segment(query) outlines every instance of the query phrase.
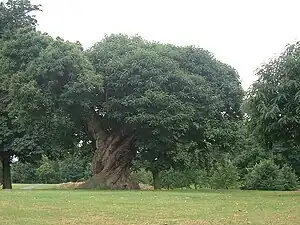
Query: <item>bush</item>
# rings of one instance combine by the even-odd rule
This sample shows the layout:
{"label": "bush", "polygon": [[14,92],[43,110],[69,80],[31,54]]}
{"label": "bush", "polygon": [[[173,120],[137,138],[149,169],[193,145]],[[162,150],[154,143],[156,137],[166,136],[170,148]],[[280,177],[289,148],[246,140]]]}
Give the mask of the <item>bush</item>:
{"label": "bush", "polygon": [[292,170],[292,168],[286,165],[284,165],[281,169],[280,171],[276,189],[278,190],[287,191],[292,191],[297,189],[298,187],[298,178],[295,172],[295,171]]}
{"label": "bush", "polygon": [[144,170],[146,169],[140,169],[140,170],[133,172],[133,178],[139,183],[150,185],[154,184],[153,183],[153,180],[152,173],[149,171]]}
{"label": "bush", "polygon": [[273,160],[264,160],[257,164],[253,168],[245,177],[243,189],[256,190],[293,190],[297,189],[297,177],[292,169],[286,165],[281,168],[275,164]]}
{"label": "bush", "polygon": [[11,169],[12,179],[13,183],[25,183],[29,184],[36,183],[39,181],[36,178],[36,165],[30,164],[29,163],[15,162],[14,164],[13,162]]}
{"label": "bush", "polygon": [[164,188],[170,189],[183,188],[192,188],[196,189],[200,187],[208,187],[209,185],[209,179],[207,172],[204,171],[199,169],[191,169],[183,171],[176,170],[173,168],[170,169],[165,171],[161,172],[162,186]]}
{"label": "bush", "polygon": [[87,163],[86,167],[85,165],[84,175],[83,179],[86,180],[92,177],[93,173],[92,175],[92,163]]}
{"label": "bush", "polygon": [[[91,163],[87,163],[85,159],[80,159],[75,156],[68,156],[68,158],[57,162],[49,159],[47,157],[43,157],[42,160],[38,162],[38,164],[23,163],[18,161],[12,164],[12,170],[11,168],[12,175],[12,179],[14,183],[54,183],[71,182],[82,181],[88,179],[92,176],[92,168]],[[2,170],[0,170],[1,175]]]}
{"label": "bush", "polygon": [[211,187],[215,189],[223,189],[236,188],[238,185],[239,176],[238,174],[238,170],[233,164],[231,161],[226,161],[222,163],[217,163],[216,168],[211,177],[210,180]]}
{"label": "bush", "polygon": [[178,188],[189,187],[189,182],[188,178],[183,172],[175,170],[175,169],[172,168],[170,169],[161,173],[162,186],[163,188],[172,189]]}
{"label": "bush", "polygon": [[57,177],[58,177],[53,165],[49,162],[48,161],[44,161],[41,165],[36,171],[36,175],[39,180],[39,182],[44,183],[59,183]]}
{"label": "bush", "polygon": [[64,160],[59,162],[59,169],[60,181],[63,182],[74,182],[79,181],[79,180],[84,178],[85,176],[86,165],[85,165],[84,161],[76,157],[70,156]]}

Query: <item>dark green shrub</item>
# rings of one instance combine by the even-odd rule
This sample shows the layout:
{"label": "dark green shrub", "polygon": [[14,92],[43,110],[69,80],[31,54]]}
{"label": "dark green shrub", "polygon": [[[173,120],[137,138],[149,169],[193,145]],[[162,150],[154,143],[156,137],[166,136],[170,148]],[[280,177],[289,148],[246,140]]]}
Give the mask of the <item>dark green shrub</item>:
{"label": "dark green shrub", "polygon": [[140,170],[133,172],[133,178],[139,183],[150,185],[154,184],[153,183],[153,180],[152,173],[149,171],[144,170],[146,169],[140,169]]}
{"label": "dark green shrub", "polygon": [[231,161],[224,161],[226,162],[216,164],[216,167],[210,179],[210,183],[212,188],[217,189],[224,189],[235,188],[238,186],[238,182],[239,178],[237,166],[236,168]]}
{"label": "dark green shrub", "polygon": [[298,178],[294,170],[290,167],[286,165],[284,165],[280,170],[279,176],[278,178],[276,190],[288,191],[292,191],[297,189],[298,187]]}
{"label": "dark green shrub", "polygon": [[59,183],[57,177],[57,171],[55,171],[54,167],[50,162],[46,161],[42,163],[38,169],[37,167],[36,174],[36,175],[40,183]]}
{"label": "dark green shrub", "polygon": [[14,183],[19,183],[28,184],[37,183],[38,181],[36,177],[36,169],[37,169],[36,165],[32,164],[19,162],[14,162],[11,167],[12,181]]}
{"label": "dark green shrub", "polygon": [[70,156],[64,160],[59,162],[59,173],[61,182],[75,182],[85,177],[85,173],[86,167],[85,162],[77,157],[71,156]]}
{"label": "dark green shrub", "polygon": [[189,182],[188,178],[185,174],[184,172],[178,171],[172,168],[170,169],[162,172],[161,175],[162,186],[163,188],[172,189],[187,187],[189,187]]}
{"label": "dark green shrub", "polygon": [[85,165],[84,175],[83,179],[86,180],[92,177],[93,173],[92,175],[92,164],[91,163],[87,163],[86,167]]}
{"label": "dark green shrub", "polygon": [[284,165],[280,170],[280,167],[275,164],[273,160],[264,160],[257,164],[253,168],[245,177],[243,189],[258,190],[293,190],[297,189],[297,177],[290,167]]}

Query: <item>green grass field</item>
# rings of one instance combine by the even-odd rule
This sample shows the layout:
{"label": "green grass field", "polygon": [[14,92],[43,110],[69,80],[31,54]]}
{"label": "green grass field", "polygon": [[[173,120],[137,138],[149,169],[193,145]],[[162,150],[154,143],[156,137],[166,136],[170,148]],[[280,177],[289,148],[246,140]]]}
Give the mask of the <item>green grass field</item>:
{"label": "green grass field", "polygon": [[128,225],[132,224],[139,225],[154,225],[158,224],[165,225],[177,224],[188,225],[217,225],[236,224],[240,225],[247,224],[259,225],[268,224],[285,225],[300,224],[300,192],[274,192],[252,191],[212,191],[208,190],[196,191],[97,191],[55,190],[45,190],[45,188],[55,188],[55,185],[16,185],[12,191],[0,191],[0,225],[56,225],[60,224],[67,225],[94,225],[98,224],[109,225]]}

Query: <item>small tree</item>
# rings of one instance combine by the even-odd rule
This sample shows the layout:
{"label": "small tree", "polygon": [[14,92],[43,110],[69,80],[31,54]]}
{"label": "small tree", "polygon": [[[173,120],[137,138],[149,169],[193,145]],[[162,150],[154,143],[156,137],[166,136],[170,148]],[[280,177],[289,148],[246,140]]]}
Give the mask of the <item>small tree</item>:
{"label": "small tree", "polygon": [[281,169],[279,174],[277,188],[279,190],[288,191],[292,191],[297,189],[298,187],[298,178],[293,169],[287,165],[284,165]]}
{"label": "small tree", "polygon": [[221,163],[217,163],[216,168],[212,175],[211,180],[210,178],[211,187],[217,189],[226,189],[233,188],[237,187],[239,178],[238,171],[231,161],[227,160],[225,162]]}
{"label": "small tree", "polygon": [[245,176],[245,180],[244,187],[242,188],[253,190],[276,190],[277,181],[279,176],[279,167],[275,164],[273,160],[264,160],[257,164],[253,167],[253,169]]}
{"label": "small tree", "polygon": [[58,178],[58,174],[52,162],[46,159],[43,159],[42,163],[38,169],[37,167],[36,173],[37,179],[38,177],[39,182],[44,183],[59,183]]}
{"label": "small tree", "polygon": [[243,188],[245,189],[260,190],[293,190],[297,189],[297,177],[293,170],[289,167],[285,165],[281,168],[275,164],[273,160],[264,160],[257,164],[256,164],[250,172],[245,176],[245,180]]}

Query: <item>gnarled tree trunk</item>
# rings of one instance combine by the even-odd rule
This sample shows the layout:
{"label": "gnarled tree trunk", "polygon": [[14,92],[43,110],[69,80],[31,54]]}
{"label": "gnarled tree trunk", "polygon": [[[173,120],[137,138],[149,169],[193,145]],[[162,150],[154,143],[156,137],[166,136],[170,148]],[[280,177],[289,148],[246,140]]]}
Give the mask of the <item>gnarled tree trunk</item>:
{"label": "gnarled tree trunk", "polygon": [[109,132],[109,135],[101,129],[100,125],[95,122],[95,121],[91,124],[89,124],[89,130],[95,140],[96,149],[94,154],[92,163],[93,169],[93,176],[83,184],[78,186],[78,188],[88,188],[92,189],[97,188],[106,189],[139,189],[139,185],[135,182],[131,176],[131,170],[130,172],[131,163],[135,154],[135,151],[133,147],[134,137],[134,133],[121,129],[114,132]]}

